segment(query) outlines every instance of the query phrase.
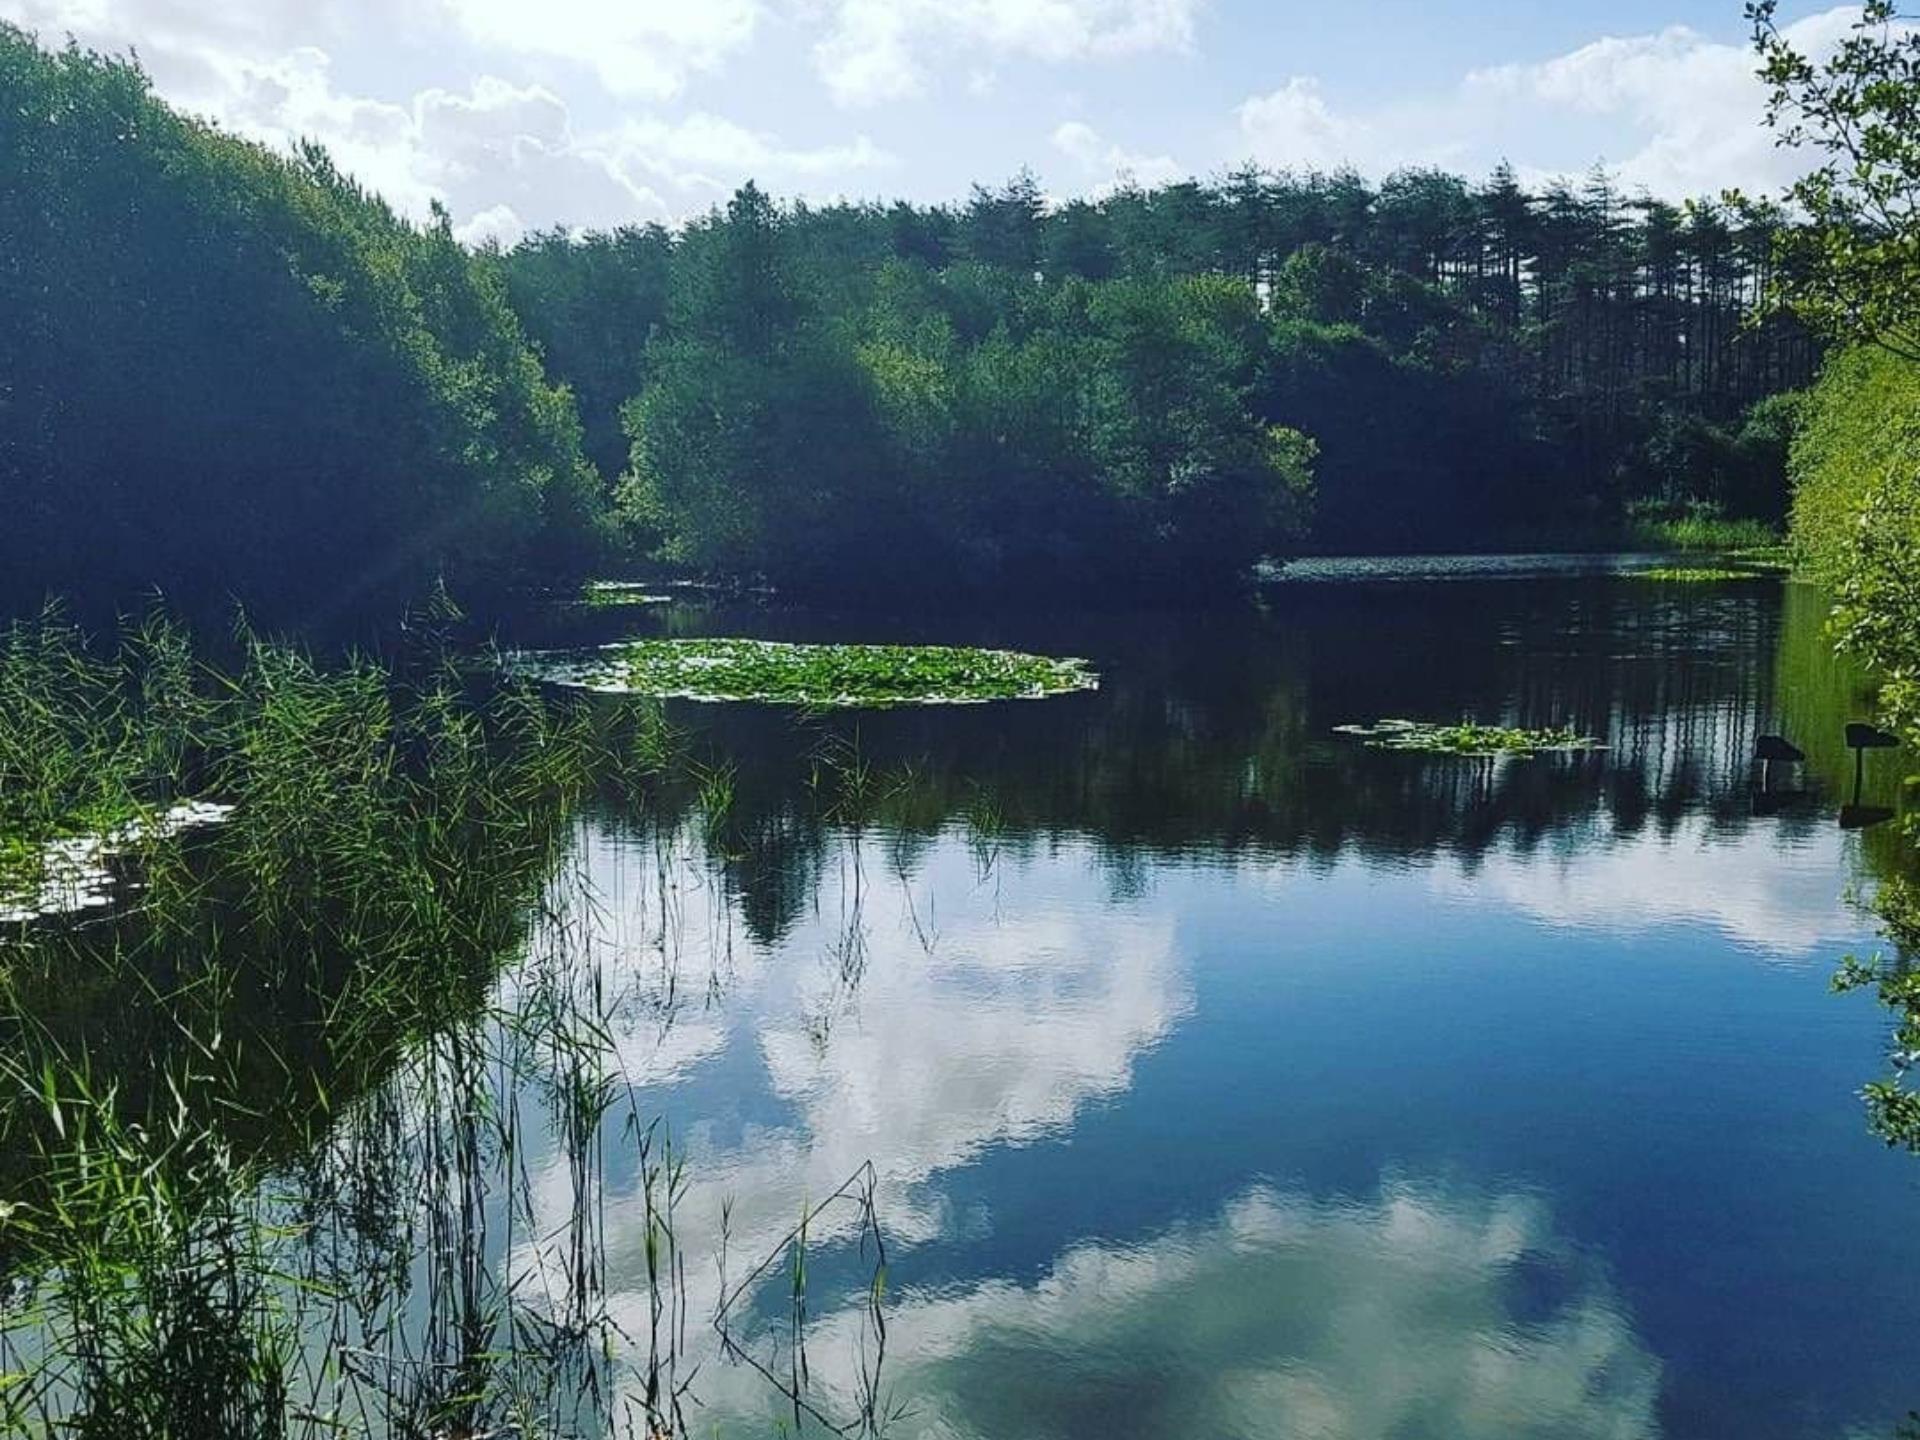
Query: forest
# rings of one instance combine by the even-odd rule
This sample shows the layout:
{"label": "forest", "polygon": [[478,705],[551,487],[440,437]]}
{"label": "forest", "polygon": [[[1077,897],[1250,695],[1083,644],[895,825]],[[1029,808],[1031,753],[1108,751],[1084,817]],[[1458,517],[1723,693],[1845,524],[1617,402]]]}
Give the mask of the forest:
{"label": "forest", "polygon": [[1604,172],[1530,194],[1504,166],[1482,183],[1423,169],[1386,177],[1261,171],[1058,203],[1028,174],[950,206],[780,203],[753,185],[683,228],[541,233],[508,250],[463,248],[444,213],[412,224],[310,147],[277,155],[170,110],[136,65],[0,28],[0,94],[17,122],[0,141],[0,363],[0,478],[14,520],[0,536],[0,574],[16,607],[59,588],[106,611],[154,589],[203,614],[234,606],[319,627],[387,614],[440,584],[469,606],[602,571],[638,569],[841,596],[959,598],[1029,592],[1228,593],[1259,563],[1298,554],[1625,544],[1685,518],[1780,522],[1794,409],[1821,356],[1813,330],[1767,302],[1793,257],[1768,206],[1623,194]]}

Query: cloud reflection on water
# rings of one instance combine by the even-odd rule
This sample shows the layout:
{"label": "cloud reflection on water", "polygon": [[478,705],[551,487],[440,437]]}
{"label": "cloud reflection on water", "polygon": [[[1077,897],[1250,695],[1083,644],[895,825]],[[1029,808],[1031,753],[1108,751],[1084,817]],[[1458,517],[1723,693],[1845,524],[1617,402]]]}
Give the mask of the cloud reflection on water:
{"label": "cloud reflection on water", "polygon": [[[953,1440],[1084,1440],[1182,1436],[1351,1440],[1387,1436],[1463,1440],[1627,1440],[1659,1434],[1656,1408],[1661,1372],[1600,1265],[1554,1232],[1546,1206],[1528,1195],[1480,1195],[1435,1184],[1392,1178],[1366,1199],[1317,1199],[1256,1184],[1210,1220],[1178,1226],[1133,1246],[1091,1241],[1068,1249],[1032,1284],[996,1278],[955,1291],[905,1295],[888,1315],[888,1385],[910,1413],[893,1433]],[[858,1315],[850,1309],[824,1320],[811,1343],[816,1389],[845,1409],[857,1382],[848,1364]],[[743,1434],[771,1414],[763,1398],[730,1383],[708,1403]]]}
{"label": "cloud reflection on water", "polygon": [[1775,960],[1830,959],[1829,950],[1864,927],[1843,896],[1848,869],[1844,839],[1835,828],[1786,842],[1760,826],[1732,833],[1695,813],[1662,830],[1650,829],[1565,851],[1549,846],[1523,852],[1508,845],[1473,858],[1471,865],[1451,853],[1436,856],[1431,873],[1433,890],[1453,902],[1507,908],[1556,926],[1632,934],[1675,924],[1709,925],[1747,950]]}

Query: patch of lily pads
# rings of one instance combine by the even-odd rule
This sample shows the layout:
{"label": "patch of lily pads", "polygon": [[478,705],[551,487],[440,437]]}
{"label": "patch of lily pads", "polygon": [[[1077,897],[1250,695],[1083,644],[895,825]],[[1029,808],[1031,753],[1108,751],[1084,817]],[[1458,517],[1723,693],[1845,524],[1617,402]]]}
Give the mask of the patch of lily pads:
{"label": "patch of lily pads", "polygon": [[1754,581],[1774,578],[1777,572],[1756,568],[1742,568],[1694,566],[1690,567],[1657,567],[1634,572],[1635,578],[1652,582],[1704,584]]}
{"label": "patch of lily pads", "polygon": [[657,606],[673,603],[673,596],[659,592],[657,588],[639,582],[594,581],[582,588],[578,605],[591,609],[608,609]]}
{"label": "patch of lily pads", "polygon": [[1476,758],[1531,758],[1544,753],[1574,753],[1604,749],[1602,742],[1566,726],[1534,729],[1481,724],[1476,722],[1436,723],[1402,719],[1384,719],[1371,724],[1353,724],[1336,727],[1336,733],[1363,738],[1370,748]]}
{"label": "patch of lily pads", "polygon": [[1041,698],[1097,688],[1098,676],[1084,660],[971,647],[789,643],[754,639],[658,639],[626,642],[605,649],[583,664],[545,667],[548,680],[597,690],[708,702],[746,701],[826,708],[878,708],[919,704],[953,704]]}

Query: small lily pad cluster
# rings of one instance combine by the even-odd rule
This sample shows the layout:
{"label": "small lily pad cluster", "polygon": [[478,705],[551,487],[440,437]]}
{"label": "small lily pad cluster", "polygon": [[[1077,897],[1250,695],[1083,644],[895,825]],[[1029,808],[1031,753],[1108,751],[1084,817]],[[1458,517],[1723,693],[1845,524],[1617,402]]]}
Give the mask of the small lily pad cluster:
{"label": "small lily pad cluster", "polygon": [[1674,583],[1717,583],[1753,581],[1775,577],[1779,572],[1760,568],[1699,567],[1658,567],[1634,572],[1634,578],[1653,582]]}
{"label": "small lily pad cluster", "polygon": [[1542,753],[1571,753],[1605,748],[1600,741],[1566,727],[1535,729],[1489,725],[1469,721],[1438,723],[1386,718],[1370,725],[1353,724],[1336,727],[1336,733],[1364,738],[1372,748],[1468,757],[1530,758]]}
{"label": "small lily pad cluster", "polygon": [[658,593],[658,588],[632,582],[598,581],[587,584],[582,590],[578,604],[586,608],[597,609],[658,606],[673,603],[672,595]]}
{"label": "small lily pad cluster", "polygon": [[968,647],[822,644],[812,645],[749,639],[665,639],[630,642],[610,648],[600,661],[573,680],[596,689],[702,701],[752,701],[822,707],[880,707],[1039,698],[1098,687],[1098,677],[1083,660]]}

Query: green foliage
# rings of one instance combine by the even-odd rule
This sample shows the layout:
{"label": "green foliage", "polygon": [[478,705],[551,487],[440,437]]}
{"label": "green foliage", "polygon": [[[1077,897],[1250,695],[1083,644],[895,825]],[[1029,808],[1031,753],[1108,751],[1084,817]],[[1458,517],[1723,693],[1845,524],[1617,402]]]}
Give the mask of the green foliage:
{"label": "green foliage", "polygon": [[647,384],[629,410],[634,472],[623,496],[629,513],[667,537],[662,557],[705,572],[759,576],[798,590],[987,592],[1009,587],[1064,587],[1106,578],[1187,588],[1228,586],[1299,528],[1314,450],[1302,437],[1261,421],[1252,403],[1265,333],[1251,289],[1221,277],[1020,285],[998,272],[965,265],[937,275],[899,261],[881,268],[859,313],[837,312],[807,280],[798,221],[745,191],[727,212],[691,232],[671,300],[669,332],[650,354]]}
{"label": "green foliage", "polygon": [[[1664,508],[1671,519],[1727,517],[1746,536],[1770,534],[1769,524],[1787,513],[1787,457],[1805,397],[1798,393],[1785,393],[1757,402],[1738,424],[1720,425],[1700,415],[1670,410],[1657,415],[1646,435],[1628,449],[1621,462],[1618,481],[1624,493],[1636,496],[1637,520]],[[1753,544],[1765,541],[1735,538],[1730,544]]]}
{"label": "green foliage", "polygon": [[1097,686],[1097,678],[1083,661],[967,647],[876,645],[807,645],[748,639],[646,640],[617,647],[611,660],[569,674],[580,684],[641,694],[712,701],[745,700],[823,707],[863,707],[1039,698]]}
{"label": "green foliage", "polygon": [[1824,158],[1788,191],[1788,200],[1806,219],[1785,231],[1778,297],[1825,336],[1848,345],[1873,342],[1920,361],[1920,30],[1894,0],[1867,0],[1852,19],[1848,34],[1827,59],[1818,62],[1795,50],[1776,22],[1777,0],[1759,0],[1746,6],[1770,95],[1769,121],[1784,143]]}
{"label": "green foliage", "polygon": [[[1769,118],[1784,142],[1826,157],[1789,195],[1807,221],[1787,234],[1779,297],[1817,328],[1851,347],[1833,357],[1808,401],[1792,447],[1794,548],[1811,573],[1828,585],[1835,600],[1830,626],[1840,652],[1864,664],[1876,687],[1878,718],[1910,747],[1920,743],[1920,30],[1888,0],[1867,0],[1833,56],[1819,65],[1793,50],[1775,24],[1773,0],[1748,6],[1773,97]],[[1910,962],[1920,944],[1920,893],[1914,881],[1913,818],[1907,817],[1902,849],[1870,851],[1882,873],[1873,903],[1895,952],[1893,958],[1845,962],[1835,982],[1841,991],[1872,986],[1895,1015],[1892,1075],[1863,1091],[1871,1125],[1889,1144],[1920,1152],[1920,1100],[1905,1078],[1920,1048],[1920,992]]]}
{"label": "green foliage", "polygon": [[157,584],[183,604],[225,607],[237,595],[260,613],[312,621],[391,610],[441,577],[468,593],[583,563],[597,542],[598,487],[580,454],[578,421],[568,395],[548,384],[495,275],[456,244],[444,214],[423,229],[406,223],[340,173],[317,147],[283,158],[169,111],[134,65],[70,49],[49,55],[20,30],[0,28],[0,315],[0,486],[9,522],[0,529],[0,583],[15,601],[79,586],[86,601],[125,600]]}
{"label": "green foliage", "polygon": [[1600,517],[1581,496],[1547,490],[1538,481],[1551,456],[1530,434],[1508,395],[1481,373],[1435,368],[1394,354],[1389,346],[1352,325],[1329,326],[1283,315],[1272,324],[1262,386],[1262,411],[1282,424],[1312,436],[1318,449],[1310,541],[1313,548],[1338,552],[1401,551],[1480,545],[1511,530],[1558,520],[1594,526]]}
{"label": "green foliage", "polygon": [[1535,729],[1489,725],[1467,720],[1455,723],[1438,723],[1389,718],[1372,724],[1356,724],[1336,727],[1336,732],[1365,739],[1371,748],[1479,758],[1531,758],[1543,752],[1576,752],[1604,748],[1597,739],[1582,736],[1568,726]]}
{"label": "green foliage", "polygon": [[578,404],[583,427],[585,452],[609,484],[623,472],[629,454],[620,411],[639,387],[647,344],[665,319],[672,236],[657,225],[575,236],[559,230],[535,235],[494,260],[505,280],[507,296],[531,339],[538,345],[550,374],[565,380]]}
{"label": "green foliage", "polygon": [[[1895,1017],[1890,1048],[1896,1060],[1891,1076],[1871,1083],[1862,1090],[1871,1126],[1888,1144],[1920,1155],[1920,1094],[1909,1087],[1908,1074],[1916,1058],[1920,1058],[1920,974],[1903,960],[1876,956],[1869,960],[1848,957],[1835,975],[1834,988],[1841,993],[1871,988]],[[1911,874],[1895,874],[1883,880],[1874,903],[1897,956],[1911,956],[1920,945],[1920,893]]]}
{"label": "green foliage", "polygon": [[1436,549],[1557,536],[1619,535],[1625,503],[1640,499],[1774,522],[1785,510],[1784,453],[1791,405],[1768,397],[1809,381],[1817,349],[1791,319],[1758,319],[1777,215],[1623,199],[1605,175],[1529,195],[1505,169],[1479,188],[1435,171],[1402,171],[1375,187],[1352,174],[1273,174],[1247,167],[1213,184],[1184,182],[1047,208],[1030,176],[952,208],[778,205],[753,186],[673,240],[629,234],[541,237],[501,258],[526,325],[575,391],[603,469],[606,397],[630,373],[631,472],[619,484],[627,533],[662,560],[703,573],[770,579],[787,588],[891,595],[1127,587],[1133,593],[1222,588],[1258,559],[1299,550]]}
{"label": "green foliage", "polygon": [[[528,1417],[516,1380],[576,1373],[528,1338],[508,1284],[463,1269],[459,1285],[431,1259],[451,1223],[478,1255],[488,1210],[463,1211],[456,1196],[506,1193],[517,1127],[493,1124],[499,1097],[453,1078],[508,1073],[526,1057],[482,1017],[482,996],[530,944],[576,802],[591,783],[622,783],[659,742],[648,706],[627,722],[507,689],[476,700],[428,654],[409,678],[359,662],[324,668],[297,651],[246,639],[238,666],[217,669],[194,657],[177,630],[153,621],[105,654],[54,618],[16,630],[0,663],[10,690],[48,673],[91,676],[61,707],[57,741],[9,751],[8,781],[58,795],[69,751],[99,757],[119,793],[214,793],[232,804],[230,819],[202,836],[156,833],[138,856],[141,885],[103,925],[29,923],[0,929],[0,1327],[0,1428],[21,1435],[220,1437],[487,1433],[475,1415]],[[369,1347],[424,1344],[418,1362],[359,1373],[331,1362],[345,1337]],[[542,1054],[579,1041],[565,1023],[542,1011]],[[481,1179],[481,1153],[503,1156],[497,1177]],[[572,1097],[582,1077],[556,1063]]]}
{"label": "green foliage", "polygon": [[1791,456],[1794,485],[1792,528],[1795,543],[1818,578],[1836,585],[1858,568],[1855,553],[1862,509],[1872,495],[1920,484],[1920,376],[1920,368],[1879,347],[1868,346],[1834,355],[1810,400]]}
{"label": "green foliage", "polygon": [[1872,667],[1882,682],[1881,703],[1887,724],[1920,738],[1920,367],[1881,347],[1868,346],[1836,356],[1810,399],[1805,425],[1792,455],[1796,483],[1792,539],[1812,574],[1832,588],[1836,602],[1834,625],[1837,643]]}
{"label": "green foliage", "polygon": [[[1795,552],[1810,574],[1824,583],[1834,602],[1827,629],[1843,654],[1863,665],[1873,681],[1871,702],[1880,720],[1913,744],[1920,743],[1920,368],[1884,346],[1866,345],[1835,355],[1809,399],[1791,459],[1795,482],[1792,535]],[[1873,986],[1896,1016],[1895,1056],[1911,1055],[1920,1041],[1920,997],[1905,962],[1847,962],[1835,983],[1843,991]],[[1880,878],[1873,904],[1898,955],[1911,955],[1920,943],[1920,905],[1916,904],[1910,847],[1889,854],[1883,847],[1873,852]],[[1871,1083],[1863,1092],[1871,1126],[1890,1144],[1920,1151],[1920,1099],[1906,1086],[1903,1062],[1889,1078]]]}
{"label": "green foliage", "polygon": [[1648,549],[1703,553],[1753,552],[1753,558],[1778,557],[1779,538],[1773,527],[1754,519],[1728,518],[1713,504],[1696,502],[1677,505],[1641,502],[1629,508],[1629,540],[1636,546]]}

